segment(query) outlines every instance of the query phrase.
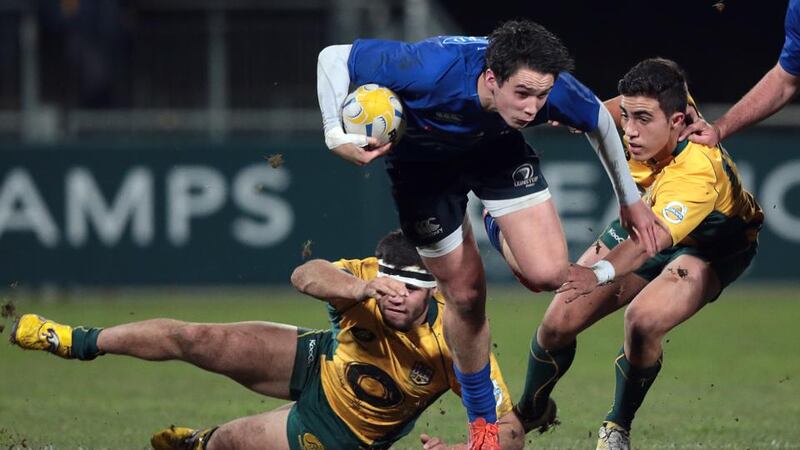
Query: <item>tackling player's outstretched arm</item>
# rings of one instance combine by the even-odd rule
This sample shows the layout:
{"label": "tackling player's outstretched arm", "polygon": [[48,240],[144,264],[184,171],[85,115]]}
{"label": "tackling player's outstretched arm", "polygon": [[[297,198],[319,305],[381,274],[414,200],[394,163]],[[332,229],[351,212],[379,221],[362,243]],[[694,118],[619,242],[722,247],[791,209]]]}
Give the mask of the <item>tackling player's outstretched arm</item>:
{"label": "tackling player's outstretched arm", "polygon": [[710,146],[716,146],[722,140],[742,129],[759,122],[777,112],[794,98],[800,87],[800,78],[786,71],[780,64],[776,64],[748,93],[717,121],[710,124],[705,121],[701,120],[687,127],[680,137],[681,141],[687,137],[692,141]]}
{"label": "tackling player's outstretched arm", "polygon": [[[583,295],[588,294],[596,287],[607,283],[632,272],[641,266],[649,257],[646,249],[641,242],[637,242],[631,239],[627,239],[609,251],[605,258],[597,262],[591,267],[586,267],[576,264],[571,264],[566,282],[555,292],[566,295],[564,300],[568,303]],[[657,252],[673,246],[673,235],[663,227],[656,227]]]}
{"label": "tackling player's outstretched arm", "polygon": [[342,127],[341,106],[348,93],[350,78],[347,64],[350,53],[351,45],[334,45],[325,48],[319,53],[317,71],[317,87],[318,99],[322,115],[326,144],[331,151],[346,160],[358,165],[364,165],[388,152],[392,148],[390,144],[374,147],[377,143],[376,139],[361,135],[345,133]]}
{"label": "tackling player's outstretched arm", "polygon": [[716,122],[710,123],[700,120],[692,124],[683,131],[679,137],[680,141],[688,138],[694,142],[713,147],[718,145],[724,139],[742,129],[759,122],[781,109],[795,97],[800,87],[800,0],[790,0],[784,22],[785,40],[778,62],[756,85]]}
{"label": "tackling player's outstretched arm", "polygon": [[548,99],[548,107],[544,109],[544,120],[554,120],[564,125],[584,131],[590,143],[598,155],[608,175],[620,205],[620,217],[623,227],[628,230],[635,239],[643,241],[648,252],[651,256],[656,254],[656,229],[660,225],[654,215],[640,199],[638,189],[630,173],[621,140],[617,132],[614,119],[605,106],[590,90],[571,75],[566,73],[560,74]]}
{"label": "tackling player's outstretched arm", "polygon": [[621,223],[631,234],[634,240],[643,242],[646,253],[653,257],[658,251],[657,230],[663,226],[652,211],[641,201],[638,189],[630,173],[620,138],[617,132],[613,116],[599,99],[595,99],[599,104],[597,126],[592,130],[586,133],[588,140],[596,151],[611,181],[620,205],[620,217]]}
{"label": "tackling player's outstretched arm", "polygon": [[363,280],[344,271],[329,261],[319,259],[315,259],[307,262],[295,269],[291,276],[291,281],[294,287],[300,292],[321,300],[327,301],[333,304],[339,301],[362,301],[372,297],[378,299],[383,295],[393,295],[408,296],[408,290],[403,283],[388,277],[378,277],[369,281]]}

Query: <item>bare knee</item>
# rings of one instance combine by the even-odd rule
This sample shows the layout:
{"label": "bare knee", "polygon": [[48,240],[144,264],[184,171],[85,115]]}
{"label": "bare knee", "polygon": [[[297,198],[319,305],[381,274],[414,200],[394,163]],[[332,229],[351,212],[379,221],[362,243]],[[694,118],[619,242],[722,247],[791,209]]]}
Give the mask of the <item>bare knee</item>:
{"label": "bare knee", "polygon": [[204,324],[192,324],[188,323],[176,329],[172,337],[182,356],[187,359],[194,359],[200,356],[207,354],[210,346],[214,345],[213,343],[224,339],[224,330],[220,329],[212,325]]}
{"label": "bare knee", "polygon": [[468,286],[461,285],[453,286],[443,287],[443,294],[447,300],[448,310],[451,310],[460,316],[465,317],[478,318],[478,316],[483,317],[485,310],[485,289],[479,286]]}
{"label": "bare knee", "polygon": [[287,417],[291,403],[271,412],[237,419],[222,425],[215,431],[207,447],[208,450],[217,450],[251,448],[289,449],[286,432]]}
{"label": "bare knee", "polygon": [[220,426],[213,434],[206,448],[209,450],[220,450],[246,448],[254,448],[254,444],[265,441],[264,436],[265,432],[264,427],[256,423],[252,423],[238,420],[233,422]]}
{"label": "bare knee", "polygon": [[582,327],[572,321],[569,312],[554,311],[554,312],[548,311],[545,316],[541,324],[537,333],[537,340],[540,346],[548,350],[552,350],[562,348],[575,340]]}
{"label": "bare knee", "polygon": [[545,291],[553,291],[559,288],[565,282],[568,271],[568,265],[564,264],[553,264],[546,267],[538,267],[533,270],[524,271],[515,273],[518,280],[527,288],[536,292]]}
{"label": "bare knee", "polygon": [[645,348],[653,343],[659,341],[666,331],[661,329],[658,318],[647,312],[635,307],[635,305],[632,305],[626,310],[624,319],[626,332],[626,338],[631,349],[640,349]]}

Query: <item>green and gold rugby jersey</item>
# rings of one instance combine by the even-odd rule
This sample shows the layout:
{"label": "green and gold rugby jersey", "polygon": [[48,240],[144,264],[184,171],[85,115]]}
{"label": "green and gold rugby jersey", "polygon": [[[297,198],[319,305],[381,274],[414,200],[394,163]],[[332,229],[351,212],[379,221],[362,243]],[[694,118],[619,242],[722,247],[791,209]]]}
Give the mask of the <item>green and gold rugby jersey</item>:
{"label": "green and gold rugby jersey", "polygon": [[674,245],[707,246],[738,242],[743,244],[755,241],[764,216],[754,197],[742,187],[740,176],[734,163],[723,147],[709,147],[687,141],[679,143],[669,159],[652,165],[630,160],[629,164],[635,181],[644,192],[644,200],[669,229]]}
{"label": "green and gold rugby jersey", "polygon": [[[709,147],[688,141],[678,143],[670,158],[655,164],[633,160],[628,155],[628,165],[634,180],[643,194],[645,201],[670,230],[674,245],[679,244],[708,247],[716,245],[731,245],[738,247],[754,242],[764,218],[763,212],[752,195],[743,188],[737,168],[730,156],[721,146]],[[702,117],[693,96],[689,95],[688,104]]]}
{"label": "green and gold rugby jersey", "polygon": [[[442,394],[451,389],[460,395],[460,387],[455,379],[451,354],[444,341],[442,318],[445,305],[443,297],[437,293],[429,302],[426,321],[420,326],[407,332],[398,331],[384,324],[376,299],[357,302],[337,303],[337,308],[329,306],[335,340],[332,351],[321,358],[321,380],[324,393],[331,408],[364,443],[372,445],[393,441],[411,430],[417,417]],[[363,280],[372,280],[378,275],[378,261],[375,257],[361,260],[341,260],[335,263],[338,267]],[[512,405],[509,394],[493,354],[491,360],[491,376],[495,389],[498,418],[510,412]]]}

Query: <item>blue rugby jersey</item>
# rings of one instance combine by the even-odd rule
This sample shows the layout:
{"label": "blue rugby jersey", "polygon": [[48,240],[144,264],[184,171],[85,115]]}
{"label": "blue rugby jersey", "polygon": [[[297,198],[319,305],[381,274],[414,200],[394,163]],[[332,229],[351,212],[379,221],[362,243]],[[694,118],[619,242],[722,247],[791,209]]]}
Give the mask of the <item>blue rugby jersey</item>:
{"label": "blue rugby jersey", "polygon": [[785,42],[779,60],[781,67],[789,73],[795,76],[800,76],[800,0],[790,0],[785,19]]}
{"label": "blue rugby jersey", "polygon": [[[481,140],[514,130],[505,123],[499,114],[482,110],[478,96],[477,81],[485,66],[485,53],[488,42],[485,37],[440,36],[413,43],[372,39],[356,40],[351,48],[348,66],[351,83],[358,85],[373,83],[388,87],[399,95],[403,103],[407,129],[401,145],[411,143],[425,145],[431,141],[436,141],[440,150],[447,148],[456,151],[467,149]],[[565,125],[585,131],[593,131],[597,126],[600,103],[591,91],[568,73],[561,73],[558,78],[546,102],[529,127],[553,119]]]}

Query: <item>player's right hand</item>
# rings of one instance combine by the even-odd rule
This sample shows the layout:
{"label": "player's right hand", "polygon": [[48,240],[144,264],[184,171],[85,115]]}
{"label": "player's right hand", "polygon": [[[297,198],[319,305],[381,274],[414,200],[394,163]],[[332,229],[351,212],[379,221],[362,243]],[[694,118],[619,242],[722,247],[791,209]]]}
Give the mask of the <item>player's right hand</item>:
{"label": "player's right hand", "polygon": [[356,295],[356,297],[360,302],[370,298],[374,298],[379,301],[385,296],[392,297],[405,297],[409,295],[409,292],[404,283],[389,277],[381,276],[375,278],[362,286],[361,292]]}
{"label": "player's right hand", "polygon": [[698,119],[686,127],[680,135],[678,140],[682,141],[688,138],[692,142],[712,147],[717,146],[721,140],[720,131],[718,127],[710,123],[699,117]]}
{"label": "player's right hand", "polygon": [[367,140],[367,147],[360,147],[352,143],[344,143],[332,149],[332,152],[344,159],[359,166],[363,166],[380,157],[388,153],[392,147],[392,143],[387,143],[379,146],[376,138],[369,137]]}
{"label": "player's right hand", "polygon": [[570,264],[568,276],[566,281],[555,292],[562,295],[565,303],[570,303],[578,298],[583,296],[593,291],[598,282],[597,277],[591,268],[576,264]]}

